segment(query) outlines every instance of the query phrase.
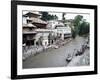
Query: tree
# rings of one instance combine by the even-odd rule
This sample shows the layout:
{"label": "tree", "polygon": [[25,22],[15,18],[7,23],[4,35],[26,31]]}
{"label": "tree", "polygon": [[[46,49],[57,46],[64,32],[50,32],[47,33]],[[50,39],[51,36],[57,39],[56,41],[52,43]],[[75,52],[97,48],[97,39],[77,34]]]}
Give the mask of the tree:
{"label": "tree", "polygon": [[90,24],[83,19],[83,16],[79,15],[77,15],[74,19],[74,30],[72,30],[72,37],[75,38],[75,36],[80,35],[81,36],[87,34],[89,34],[89,30]]}
{"label": "tree", "polygon": [[72,38],[75,38],[76,36],[76,32],[73,28],[72,30],[71,28]]}
{"label": "tree", "polygon": [[62,20],[65,26],[65,17],[66,13],[63,12],[62,15]]}
{"label": "tree", "polygon": [[76,17],[75,15],[74,22],[74,26],[77,27],[78,27],[83,18],[83,16],[81,15],[77,15]]}
{"label": "tree", "polygon": [[58,20],[58,16],[56,15],[54,15],[54,19],[57,20]]}
{"label": "tree", "polygon": [[45,21],[51,20],[55,20],[59,18],[55,15],[52,15],[47,12],[39,12],[42,14],[41,19]]}
{"label": "tree", "polygon": [[65,17],[66,13],[62,13],[62,20],[65,20]]}
{"label": "tree", "polygon": [[77,15],[76,17],[75,15],[74,22],[74,28],[77,35],[79,32],[79,28],[83,19],[83,16],[81,15]]}
{"label": "tree", "polygon": [[48,19],[48,12],[39,12],[42,14],[41,19],[45,21],[49,20]]}
{"label": "tree", "polygon": [[80,36],[85,34],[89,34],[89,32],[90,24],[87,22],[83,21],[80,26],[79,29],[79,34]]}
{"label": "tree", "polygon": [[75,16],[75,17],[73,21],[74,29],[71,28],[72,34],[73,39],[74,38],[78,35],[79,31],[79,27],[83,19],[83,16],[79,15]]}

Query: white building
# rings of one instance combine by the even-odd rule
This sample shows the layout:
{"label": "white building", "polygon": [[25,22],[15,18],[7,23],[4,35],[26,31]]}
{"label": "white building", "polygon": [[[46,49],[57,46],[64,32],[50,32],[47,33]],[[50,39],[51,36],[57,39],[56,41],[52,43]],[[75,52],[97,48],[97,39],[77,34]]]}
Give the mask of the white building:
{"label": "white building", "polygon": [[68,26],[64,26],[64,24],[60,21],[62,20],[50,20],[52,21],[48,21],[47,28],[49,29],[53,29],[54,30],[53,34],[56,36],[61,36],[59,37],[63,40],[69,37],[71,37],[71,28],[67,25]]}
{"label": "white building", "polygon": [[69,27],[63,27],[65,26],[61,27],[63,26],[58,26],[57,28],[56,26],[57,32],[61,37],[62,40],[66,39],[70,37],[71,37],[71,28]]}
{"label": "white building", "polygon": [[35,37],[36,41],[38,41],[41,37],[42,44],[41,42],[42,46],[46,46],[45,47],[49,45],[48,37],[51,32],[52,34],[52,30],[46,29],[36,29],[35,31],[38,33]]}
{"label": "white building", "polygon": [[64,25],[61,20],[50,20],[49,22],[48,20],[47,27],[49,29],[55,29],[57,25],[59,25],[64,26]]}

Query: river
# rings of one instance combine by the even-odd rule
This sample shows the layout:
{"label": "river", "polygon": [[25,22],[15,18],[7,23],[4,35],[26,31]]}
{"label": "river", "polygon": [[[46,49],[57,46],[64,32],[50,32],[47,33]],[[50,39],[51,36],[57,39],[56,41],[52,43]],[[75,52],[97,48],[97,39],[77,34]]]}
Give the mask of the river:
{"label": "river", "polygon": [[[84,42],[87,40],[85,38],[81,37],[77,37],[71,41],[63,46],[59,47],[61,48],[55,49],[50,49],[44,52],[42,52],[37,55],[36,56],[32,55],[24,61],[23,62],[23,66],[24,70],[26,68],[40,68],[55,67],[63,67],[68,65],[68,63],[66,61],[67,54],[72,53],[73,53],[74,49],[80,49],[81,45],[85,43]],[[80,63],[78,64],[81,65],[83,64],[79,64],[83,61],[81,60],[79,61]],[[89,50],[85,52],[88,52],[89,55]],[[74,64],[73,62],[72,64]]]}

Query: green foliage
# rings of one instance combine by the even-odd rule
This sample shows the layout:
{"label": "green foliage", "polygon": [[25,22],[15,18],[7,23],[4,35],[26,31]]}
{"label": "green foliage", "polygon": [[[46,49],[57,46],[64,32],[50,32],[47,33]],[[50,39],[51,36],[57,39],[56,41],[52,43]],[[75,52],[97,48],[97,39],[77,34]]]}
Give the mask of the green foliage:
{"label": "green foliage", "polygon": [[83,18],[83,16],[79,15],[77,15],[74,19],[74,25],[75,27],[74,28],[76,32],[77,35],[79,32],[79,27],[81,24],[81,22]]}
{"label": "green foliage", "polygon": [[89,33],[89,29],[90,25],[88,22],[83,21],[80,26],[79,29],[79,35],[89,34],[87,33]]}
{"label": "green foliage", "polygon": [[59,18],[55,15],[51,15],[47,12],[39,12],[42,14],[41,19],[45,21],[51,20],[55,20]]}
{"label": "green foliage", "polygon": [[71,28],[72,36],[73,40],[76,36],[76,31],[72,29]]}
{"label": "green foliage", "polygon": [[66,13],[62,13],[62,20],[65,20],[65,17]]}
{"label": "green foliage", "polygon": [[[79,15],[77,15],[74,19],[74,31],[72,31],[72,36],[77,37],[76,36],[77,35],[81,35],[79,36],[84,35],[89,33],[89,29],[90,25],[88,22],[84,21],[83,16]],[[75,36],[74,36],[74,35],[75,35]]]}
{"label": "green foliage", "polygon": [[82,21],[83,17],[84,16],[78,15],[74,18],[74,26],[77,27],[80,25],[80,21]]}
{"label": "green foliage", "polygon": [[41,19],[45,21],[47,21],[48,12],[39,12],[42,14]]}

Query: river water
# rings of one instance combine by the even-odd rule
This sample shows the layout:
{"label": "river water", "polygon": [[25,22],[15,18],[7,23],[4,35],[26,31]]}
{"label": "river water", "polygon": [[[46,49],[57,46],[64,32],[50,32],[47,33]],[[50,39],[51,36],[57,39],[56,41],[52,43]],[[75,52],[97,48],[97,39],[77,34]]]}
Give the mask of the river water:
{"label": "river water", "polygon": [[[44,52],[42,52],[37,55],[36,56],[32,55],[24,61],[23,62],[23,68],[40,68],[55,67],[63,67],[68,65],[67,61],[66,63],[66,58],[69,53],[73,53],[74,51],[74,49],[80,49],[82,44],[84,44],[86,40],[85,38],[81,37],[76,37],[76,39],[74,39],[68,43],[63,46],[59,47],[61,48],[55,49],[50,49]],[[78,61],[81,62],[77,65],[82,65],[82,60]],[[89,55],[89,50],[85,52],[88,52]],[[74,64],[73,62],[72,64]]]}

